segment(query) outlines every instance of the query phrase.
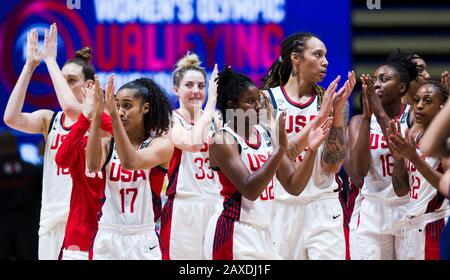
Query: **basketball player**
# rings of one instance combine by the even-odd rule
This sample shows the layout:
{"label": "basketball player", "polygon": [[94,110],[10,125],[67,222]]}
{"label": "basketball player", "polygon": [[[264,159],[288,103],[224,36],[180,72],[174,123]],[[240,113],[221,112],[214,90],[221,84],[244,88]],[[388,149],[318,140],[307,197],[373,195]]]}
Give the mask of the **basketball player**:
{"label": "basketball player", "polygon": [[[345,259],[345,242],[343,224],[343,211],[338,195],[341,182],[335,174],[339,171],[344,159],[344,129],[348,115],[344,107],[348,107],[347,99],[354,87],[356,80],[353,72],[348,72],[348,80],[339,91],[335,93],[340,77],[334,80],[326,91],[316,84],[325,78],[328,65],[325,45],[316,35],[304,32],[291,35],[282,42],[280,58],[274,62],[265,79],[265,86],[275,108],[287,110],[286,132],[294,139],[308,131],[312,120],[317,117],[319,123],[332,112],[334,119],[328,140],[318,150],[312,177],[304,192],[297,197],[288,194],[279,185],[275,187],[274,217],[271,229],[277,251],[284,259]],[[294,140],[289,147],[289,153],[294,155],[291,159],[297,158],[298,163],[302,161],[304,147],[296,145]],[[326,99],[329,94],[332,99],[332,106],[326,106]]]}
{"label": "basketball player", "polygon": [[[161,259],[161,252],[159,246],[159,242],[155,229],[155,214],[152,202],[153,198],[152,191],[160,191],[166,174],[173,151],[173,145],[166,135],[171,123],[171,106],[163,91],[154,81],[146,78],[142,78],[127,83],[118,90],[116,97],[114,95],[114,86],[110,85],[107,89],[104,103],[101,91],[97,91],[87,147],[87,165],[90,172],[96,173],[104,169],[106,173],[105,203],[102,208],[102,216],[99,223],[99,229],[94,242],[93,259]],[[100,131],[101,117],[105,105],[111,116],[114,138],[101,138]]]}
{"label": "basketball player", "polygon": [[217,64],[213,71],[209,82],[208,99],[204,112],[202,106],[206,96],[206,72],[200,65],[200,61],[197,55],[192,53],[185,56],[179,60],[173,74],[174,92],[180,103],[180,108],[173,113],[173,126],[169,135],[175,147],[168,174],[169,181],[166,193],[168,198],[162,211],[160,240],[164,259],[203,259],[203,242],[206,229],[209,220],[221,202],[217,178],[217,174],[210,168],[207,138],[209,132],[213,130],[212,121],[217,98]]}
{"label": "basketball player", "polygon": [[417,77],[417,70],[415,65],[409,61],[403,62],[392,62],[379,66],[374,73],[376,79],[374,85],[370,77],[363,76],[363,98],[364,106],[370,108],[361,115],[354,116],[349,124],[350,158],[351,168],[353,172],[348,175],[356,176],[355,181],[365,179],[360,195],[362,195],[359,213],[355,223],[351,222],[350,235],[350,253],[352,259],[394,259],[399,252],[398,241],[401,226],[405,216],[405,208],[410,198],[400,198],[395,195],[392,186],[392,179],[393,157],[389,150],[387,129],[389,125],[389,120],[394,119],[399,120],[403,130],[407,128],[409,109],[409,105],[401,104],[401,99],[408,89],[410,82]]}
{"label": "basketball player", "polygon": [[[209,259],[275,259],[280,258],[274,249],[270,232],[274,182],[275,172],[285,190],[294,195],[301,193],[309,180],[311,175],[318,147],[326,137],[333,119],[329,119],[319,128],[313,127],[308,138],[309,150],[306,154],[303,163],[296,171],[286,154],[287,142],[287,136],[285,130],[285,111],[279,118],[277,128],[271,131],[259,124],[261,118],[266,117],[265,112],[261,110],[262,96],[253,82],[246,76],[235,72],[229,67],[219,73],[218,84],[218,107],[224,117],[224,124],[231,120],[231,124],[216,131],[214,143],[210,145],[210,157],[211,167],[216,170],[222,187],[221,194],[224,198],[222,212],[213,216],[209,223],[205,240],[205,256]],[[240,119],[226,114],[231,109],[237,114],[241,110],[247,117]],[[287,215],[285,219],[292,219]],[[279,142],[276,140],[279,133]],[[251,113],[255,114],[253,119]],[[241,124],[242,129],[238,129]]]}
{"label": "basketball player", "polygon": [[[26,62],[7,104],[4,115],[4,122],[9,126],[20,131],[33,134],[40,133],[44,136],[46,142],[44,158],[43,187],[39,235],[39,259],[57,259],[60,253],[64,236],[65,227],[69,209],[69,205],[72,183],[67,169],[58,168],[54,160],[57,150],[69,131],[72,123],[77,118],[81,108],[81,88],[93,83],[95,70],[89,62],[90,55],[83,50],[77,53],[74,59],[67,61],[61,72],[56,62],[57,46],[57,25],[52,24],[49,31],[45,31],[44,45],[38,52],[38,34],[35,28],[27,34],[27,55]],[[41,60],[45,62],[53,82],[56,94],[63,111],[55,112],[45,109],[35,111],[31,113],[22,112],[26,91],[32,75]],[[75,78],[77,83],[71,83]]]}
{"label": "basketball player", "polygon": [[405,132],[405,137],[401,134],[399,122],[391,121],[389,141],[395,158],[392,179],[394,190],[398,196],[409,195],[410,199],[406,214],[406,222],[402,229],[403,239],[400,243],[401,249],[399,259],[414,259],[419,260],[440,259],[439,246],[440,237],[445,224],[445,220],[450,214],[450,210],[448,206],[448,201],[439,191],[439,182],[442,176],[442,169],[441,160],[437,158],[424,156],[416,145],[428,127],[432,120],[443,106],[448,97],[448,92],[440,82],[428,81],[418,89],[414,101],[414,106],[415,122],[411,130]]}

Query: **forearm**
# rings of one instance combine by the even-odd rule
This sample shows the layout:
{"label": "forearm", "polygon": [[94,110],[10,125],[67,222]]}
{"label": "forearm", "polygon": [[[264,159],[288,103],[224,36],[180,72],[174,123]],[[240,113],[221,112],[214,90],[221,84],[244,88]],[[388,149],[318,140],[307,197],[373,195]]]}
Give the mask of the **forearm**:
{"label": "forearm", "polygon": [[75,120],[78,116],[82,109],[82,105],[79,103],[64,77],[55,59],[48,59],[46,63],[59,103],[61,107],[65,113],[68,117]]}
{"label": "forearm", "polygon": [[350,144],[350,165],[355,174],[361,178],[364,178],[367,174],[369,169],[370,163],[370,121],[362,119],[359,129],[357,140],[352,148]]}
{"label": "forearm", "polygon": [[84,149],[82,142],[84,136],[88,130],[90,126],[90,122],[81,113],[77,121],[71,128],[70,132],[62,143],[58,150],[55,158],[55,162],[62,168],[66,168],[72,166],[73,162],[75,162],[77,156],[80,149]]}
{"label": "forearm", "polygon": [[337,173],[342,165],[345,155],[344,148],[345,150],[344,129],[344,121],[342,116],[335,116],[333,125],[330,130],[328,138],[325,143],[321,161],[322,166],[326,172],[331,173]]}
{"label": "forearm", "polygon": [[111,114],[113,130],[115,145],[116,143],[116,148],[122,165],[125,169],[130,170],[134,170],[137,163],[138,157],[137,152],[130,141],[121,121],[119,115],[115,114]]}
{"label": "forearm", "polygon": [[421,157],[417,155],[416,157],[410,160],[411,162],[427,181],[434,187],[439,190],[439,183],[442,177],[441,173],[435,170],[429,165]]}
{"label": "forearm", "polygon": [[87,166],[90,172],[96,173],[96,172],[100,171],[102,166],[103,152],[101,141],[101,135],[100,131],[101,127],[101,115],[94,114],[93,118],[90,125],[90,132],[87,143],[86,152],[86,156]]}
{"label": "forearm", "polygon": [[284,186],[285,190],[289,193],[296,196],[303,192],[309,181],[311,177],[314,166],[315,160],[317,153],[317,151],[308,150],[300,166],[292,175],[289,179],[287,186]]}
{"label": "forearm", "polygon": [[25,64],[19,77],[9,98],[3,117],[5,124],[13,128],[18,128],[22,122],[22,110],[25,99],[27,89],[31,79],[33,73],[35,69],[31,66]]}
{"label": "forearm", "polygon": [[450,137],[450,128],[449,124],[450,120],[450,103],[448,100],[445,105],[439,112],[433,120],[420,141],[420,149],[428,156],[438,157],[443,158],[449,156],[449,151],[447,150],[446,143],[447,137]]}
{"label": "forearm", "polygon": [[409,193],[410,189],[408,175],[406,168],[404,159],[399,160],[395,159],[394,162],[393,172],[392,177],[392,181],[395,194],[400,197],[407,195]]}
{"label": "forearm", "polygon": [[269,183],[273,178],[280,165],[286,149],[277,149],[259,169],[253,173],[248,176],[240,185],[239,190],[243,195],[245,197],[250,200],[256,200],[260,195],[266,188]]}
{"label": "forearm", "polygon": [[298,157],[300,153],[304,151],[307,146],[308,142],[308,137],[310,130],[310,124],[308,124],[299,131],[301,132],[294,134],[290,134],[292,135],[289,139],[288,147],[287,150],[287,154],[290,160],[293,161]]}
{"label": "forearm", "polygon": [[381,128],[383,135],[386,138],[384,139],[389,139],[388,135],[387,134],[387,128],[389,127],[390,119],[387,114],[384,111],[380,112],[376,113],[378,114],[373,113],[376,117],[377,121]]}

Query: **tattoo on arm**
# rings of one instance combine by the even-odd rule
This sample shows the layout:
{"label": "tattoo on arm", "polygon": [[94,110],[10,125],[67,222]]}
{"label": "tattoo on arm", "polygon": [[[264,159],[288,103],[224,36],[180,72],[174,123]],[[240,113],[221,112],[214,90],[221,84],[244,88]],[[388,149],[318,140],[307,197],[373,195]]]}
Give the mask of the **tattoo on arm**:
{"label": "tattoo on arm", "polygon": [[398,160],[395,159],[392,177],[392,181],[394,190],[397,195],[401,196],[406,195],[409,191],[409,185],[408,174],[405,166],[405,162],[404,159]]}
{"label": "tattoo on arm", "polygon": [[345,146],[344,135],[344,126],[338,127],[333,126],[330,130],[328,139],[326,141],[323,156],[323,162],[328,164],[333,165],[337,164],[343,160],[344,160],[345,154],[344,150]]}

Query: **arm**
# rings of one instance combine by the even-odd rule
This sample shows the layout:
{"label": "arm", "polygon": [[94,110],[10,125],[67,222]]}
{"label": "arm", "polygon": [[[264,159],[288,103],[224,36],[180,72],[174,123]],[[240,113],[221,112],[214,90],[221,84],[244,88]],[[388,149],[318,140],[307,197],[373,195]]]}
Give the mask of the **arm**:
{"label": "arm", "polygon": [[364,84],[366,85],[367,97],[370,109],[375,116],[382,130],[383,136],[384,134],[385,139],[389,139],[389,133],[388,135],[387,129],[389,126],[390,120],[389,116],[385,112],[380,99],[375,93],[375,91],[373,83],[369,76],[370,75],[363,75],[362,78]]}
{"label": "arm", "polygon": [[345,146],[344,129],[348,119],[344,119],[344,107],[349,105],[348,104],[347,100],[351,93],[356,83],[355,75],[352,71],[348,73],[348,79],[343,86],[338,92],[334,98],[333,102],[334,104],[334,109],[333,113],[334,121],[327,140],[326,140],[321,162],[322,166],[327,173],[335,173],[339,172],[345,157],[345,151],[344,153]]}
{"label": "arm", "polygon": [[66,168],[72,166],[76,159],[79,151],[84,149],[82,142],[83,137],[90,127],[90,123],[88,119],[82,114],[80,114],[76,123],[72,126],[70,131],[66,138],[61,145],[58,150],[55,158],[55,162],[62,168]]}
{"label": "arm", "polygon": [[317,123],[313,122],[311,126],[311,129],[308,135],[308,146],[309,148],[299,168],[295,169],[293,164],[287,156],[284,156],[277,172],[277,177],[282,185],[288,193],[297,196],[304,190],[311,177],[315,161],[317,150],[328,135],[333,121],[332,118],[328,118],[326,122],[319,127]]}
{"label": "arm", "polygon": [[[439,182],[442,176],[442,174],[433,169],[417,152],[416,148],[416,143],[412,135],[409,135],[408,130],[405,135],[409,138],[408,142],[401,134],[400,129],[400,125],[397,120],[397,129],[390,135],[389,140],[392,146],[393,154],[396,158],[404,157],[410,161],[424,177],[432,186],[439,190]],[[395,125],[392,125],[391,126],[391,130],[395,130]],[[390,122],[392,124],[395,122]]]}
{"label": "arm", "polygon": [[87,166],[90,172],[96,173],[100,171],[106,160],[107,155],[110,148],[107,143],[110,143],[106,137],[103,141],[101,135],[101,117],[104,107],[102,90],[99,83],[98,77],[96,75],[95,80],[95,91],[92,118],[90,126],[90,132],[87,143],[86,150],[86,160]]}
{"label": "arm", "polygon": [[449,152],[446,146],[446,141],[450,134],[450,98],[444,106],[435,117],[427,129],[424,135],[420,141],[420,148],[427,156],[431,156],[443,158],[448,156]]}
{"label": "arm", "polygon": [[58,100],[60,105],[64,112],[71,120],[76,120],[82,109],[82,105],[78,101],[72,91],[64,77],[56,61],[57,49],[57,28],[54,22],[50,27],[50,31],[45,33],[44,43],[43,48],[41,51],[41,55],[43,59],[47,66]]}
{"label": "arm", "polygon": [[[211,144],[209,150],[210,159],[212,166],[218,166],[229,180],[245,198],[253,201],[257,199],[267,186],[272,179],[280,164],[285,152],[285,148],[277,148],[274,152],[260,168],[251,174],[240,157],[237,146],[231,136],[230,136],[224,132],[217,134],[215,143]],[[221,143],[234,143],[232,144],[219,144]]]}
{"label": "arm", "polygon": [[442,177],[439,184],[439,188],[438,191],[447,198],[449,197],[450,179],[450,169],[447,169],[447,170]]}
{"label": "arm", "polygon": [[172,141],[176,147],[182,150],[190,152],[196,152],[200,151],[203,145],[206,141],[209,130],[214,117],[214,113],[217,99],[217,84],[216,80],[218,73],[217,64],[215,64],[211,77],[209,81],[208,96],[208,100],[206,104],[203,112],[199,119],[195,121],[195,124],[191,130],[185,128],[177,121],[173,121],[174,125],[169,134]]}
{"label": "arm", "polygon": [[[299,133],[295,134],[291,134],[290,137],[287,152],[289,159],[293,161],[297,158],[300,153],[304,151],[307,145],[308,140],[308,136],[310,132],[311,126],[312,123],[308,123],[306,126],[301,129]],[[333,82],[331,82],[324,94],[322,102],[320,111],[316,118],[313,121],[317,126],[321,126],[324,122],[326,122],[332,111],[332,106],[334,99],[334,94],[338,83],[340,79],[339,75]]]}
{"label": "arm", "polygon": [[394,160],[394,164],[392,178],[393,187],[396,194],[399,197],[407,195],[409,193],[410,189],[408,174],[406,170],[406,166],[405,161],[403,158],[399,159],[395,158]]}
{"label": "arm", "polygon": [[32,113],[26,113],[22,112],[26,91],[34,71],[39,64],[41,59],[38,53],[38,34],[35,28],[27,34],[27,56],[26,61],[18,80],[11,94],[6,107],[3,118],[5,124],[12,128],[16,129],[23,132],[35,134],[36,133],[40,133],[44,135],[47,135],[48,130],[53,113],[51,110],[38,110]]}

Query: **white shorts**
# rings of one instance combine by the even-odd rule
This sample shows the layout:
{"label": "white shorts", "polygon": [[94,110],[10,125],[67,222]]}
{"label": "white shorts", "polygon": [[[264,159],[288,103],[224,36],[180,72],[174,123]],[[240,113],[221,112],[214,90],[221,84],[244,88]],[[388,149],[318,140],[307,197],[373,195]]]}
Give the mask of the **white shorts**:
{"label": "white shorts", "polygon": [[168,260],[188,260],[186,259],[199,260],[204,259],[203,252],[203,245],[206,228],[211,217],[222,207],[221,200],[217,199],[208,199],[202,200],[176,197],[173,200],[169,198],[168,203],[165,204],[161,220],[161,235],[160,235],[163,254],[163,259]]}
{"label": "white shorts", "polygon": [[204,247],[206,259],[223,260],[280,260],[281,258],[275,251],[269,228],[259,228],[249,224],[231,220],[216,213],[210,220],[206,233]]}
{"label": "white shorts", "polygon": [[405,218],[405,205],[390,205],[378,199],[366,197],[360,201],[359,216],[353,216],[350,225],[350,254],[352,260],[391,260],[396,259],[396,254],[400,249],[399,245],[401,237],[401,229],[404,224]]}
{"label": "white shorts", "polygon": [[89,260],[89,252],[84,251],[80,251],[63,249],[62,256],[62,260]]}
{"label": "white shorts", "polygon": [[161,260],[161,253],[159,245],[159,241],[153,226],[147,225],[134,226],[126,225],[110,225],[100,224],[99,229],[94,242],[93,255],[93,260]]}
{"label": "white shorts", "polygon": [[61,222],[56,224],[50,228],[46,228],[45,226],[41,226],[39,230],[39,241],[38,256],[39,260],[58,260],[61,253],[62,248],[65,234],[66,222]]}
{"label": "white shorts", "polygon": [[345,260],[346,246],[343,219],[343,210],[337,194],[331,197],[324,197],[308,202],[291,201],[275,200],[274,204],[271,230],[277,252],[282,257],[286,259],[313,260]]}
{"label": "white shorts", "polygon": [[436,260],[440,259],[439,243],[441,234],[445,226],[447,218],[450,214],[450,211],[441,211],[439,212],[432,212],[409,219],[407,221],[402,229],[402,235],[400,238],[398,254],[396,253],[398,259],[405,260]]}

